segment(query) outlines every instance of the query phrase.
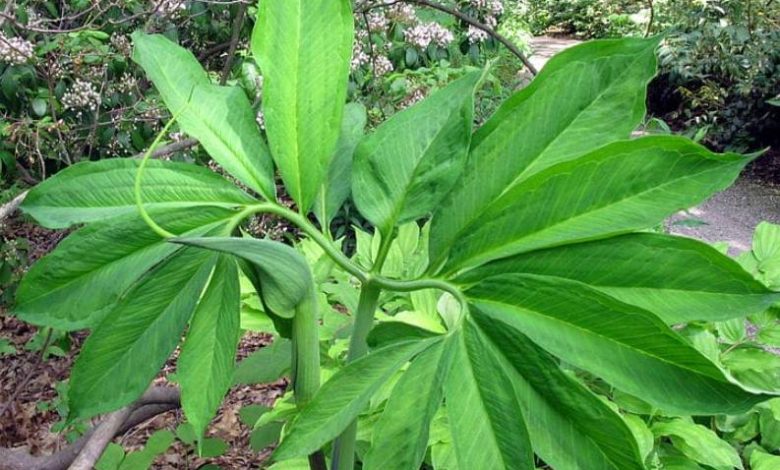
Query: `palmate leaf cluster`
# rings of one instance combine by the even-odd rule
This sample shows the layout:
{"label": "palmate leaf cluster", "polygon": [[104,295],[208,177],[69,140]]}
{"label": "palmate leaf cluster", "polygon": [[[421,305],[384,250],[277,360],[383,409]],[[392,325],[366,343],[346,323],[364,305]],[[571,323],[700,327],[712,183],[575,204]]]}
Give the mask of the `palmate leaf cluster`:
{"label": "palmate leaf cluster", "polygon": [[[646,86],[655,73],[657,38],[589,42],[555,56],[529,86],[510,97],[481,129],[472,130],[474,95],[484,76],[476,70],[393,117],[358,142],[365,119],[360,105],[344,104],[353,30],[348,0],[266,0],[261,3],[251,49],[263,72],[267,146],[255,123],[248,98],[235,88],[213,85],[192,55],[159,35],[134,34],[134,59],[141,64],[180,123],[242,187],[198,165],[150,161],[137,195],[134,190],[140,163],[129,159],[76,164],[35,188],[24,203],[25,210],[48,228],[84,225],[32,269],[19,289],[17,315],[33,323],[67,329],[92,328],[72,373],[69,400],[71,419],[89,417],[130,403],[142,393],[186,332],[178,365],[184,411],[200,436],[232,381],[236,344],[239,336],[240,272],[252,281],[280,333],[292,338],[292,374],[299,414],[286,429],[275,459],[299,458],[320,451],[348,427],[390,377],[403,370],[375,426],[370,449],[362,455],[364,468],[416,469],[426,457],[432,421],[445,412],[457,468],[533,469],[535,455],[554,468],[641,469],[646,458],[625,418],[567,371],[573,366],[674,416],[746,412],[773,391],[740,384],[670,327],[699,320],[728,320],[763,311],[779,298],[728,257],[701,242],[641,231],[729,186],[749,159],[737,154],[716,154],[681,137],[630,137],[643,118]],[[354,335],[361,339],[360,310],[368,310],[370,327],[380,289],[410,291],[437,286],[454,294],[465,306],[444,332],[423,335],[411,328],[386,331],[368,355],[355,357],[319,388],[316,296],[312,269],[295,249],[279,243],[234,236],[241,220],[257,212],[271,212],[293,221],[363,285],[363,308],[357,307]],[[390,242],[401,224],[430,218],[429,259],[421,279],[389,279],[381,276],[382,248],[370,273],[351,262],[305,216],[312,211],[324,228],[351,192],[357,209]],[[276,203],[274,168],[297,207],[297,213]],[[138,198],[159,230],[152,229],[137,211]],[[164,239],[159,228],[177,237]]]}

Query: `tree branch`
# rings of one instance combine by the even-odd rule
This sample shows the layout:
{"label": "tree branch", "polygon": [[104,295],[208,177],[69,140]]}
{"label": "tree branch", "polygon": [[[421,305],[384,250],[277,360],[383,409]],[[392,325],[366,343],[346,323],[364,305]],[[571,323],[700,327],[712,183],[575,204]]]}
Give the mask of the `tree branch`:
{"label": "tree branch", "polygon": [[225,62],[220,77],[220,85],[225,85],[229,77],[233,62],[240,36],[240,32],[242,27],[247,8],[247,3],[240,3],[232,26],[232,34]]}
{"label": "tree branch", "polygon": [[397,0],[391,2],[369,5],[362,9],[361,12],[367,12],[373,9],[378,8],[388,7],[398,3],[404,3],[418,5],[437,10],[451,15],[470,25],[482,30],[494,38],[503,45],[524,64],[529,71],[534,75],[538,75],[538,70],[518,48],[508,39],[489,26],[481,22],[476,19],[450,7],[428,0]]}
{"label": "tree branch", "polygon": [[134,427],[160,414],[180,407],[180,394],[177,388],[153,386],[134,404],[109,414],[97,425],[88,431],[78,440],[56,453],[46,456],[35,457],[20,449],[6,449],[0,448],[0,470],[27,470],[31,469],[44,470],[92,469],[107,445],[115,437],[123,434]]}

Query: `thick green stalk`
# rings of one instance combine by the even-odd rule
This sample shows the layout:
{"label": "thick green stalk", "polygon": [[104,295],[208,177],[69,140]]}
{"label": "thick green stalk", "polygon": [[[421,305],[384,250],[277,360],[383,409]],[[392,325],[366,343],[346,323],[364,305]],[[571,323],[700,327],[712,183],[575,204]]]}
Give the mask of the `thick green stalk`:
{"label": "thick green stalk", "polygon": [[[320,385],[320,362],[318,324],[318,307],[317,298],[313,286],[311,286],[310,293],[296,308],[292,323],[292,345],[293,349],[292,366],[292,374],[293,390],[297,407],[301,409],[310,402]],[[321,451],[309,455],[309,465],[311,470],[327,470],[324,455]]]}
{"label": "thick green stalk", "polygon": [[[362,286],[348,353],[348,363],[363,356],[368,352],[367,337],[373,325],[374,316],[378,303],[381,288],[375,284],[369,281]],[[332,470],[352,470],[354,466],[355,446],[357,431],[357,421],[353,421],[334,442],[332,465]]]}
{"label": "thick green stalk", "polygon": [[320,383],[320,361],[316,294],[313,290],[297,307],[292,322],[293,353],[292,362],[292,371],[293,389],[297,406],[301,408],[309,402],[319,387]]}

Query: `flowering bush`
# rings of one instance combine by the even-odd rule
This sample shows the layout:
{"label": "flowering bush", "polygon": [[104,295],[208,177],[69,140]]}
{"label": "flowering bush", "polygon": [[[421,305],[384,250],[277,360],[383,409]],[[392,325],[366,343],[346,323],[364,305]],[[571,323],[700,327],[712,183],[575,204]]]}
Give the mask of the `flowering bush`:
{"label": "flowering bush", "polygon": [[[78,161],[136,154],[146,147],[168,113],[130,59],[132,47],[128,32],[142,27],[152,32],[164,32],[193,51],[213,75],[238,82],[254,102],[259,126],[263,129],[265,117],[260,113],[262,74],[255,64],[236,56],[227,72],[223,70],[233,31],[233,21],[242,9],[248,10],[239,25],[238,38],[248,37],[255,6],[231,2],[197,2],[178,0],[107,2],[70,1],[57,9],[40,0],[16,1],[16,7],[0,27],[0,125],[3,180],[7,183],[21,175],[30,184]],[[481,64],[498,49],[486,33],[441,12],[404,3],[387,5],[360,0],[355,10],[356,34],[351,65],[353,94],[385,116],[421,100],[432,88],[427,78],[399,81],[406,71],[428,71],[430,76],[440,69]],[[498,28],[505,10],[501,0],[461,0],[455,3],[456,9],[493,28]],[[196,148],[186,158],[208,158]],[[239,40],[237,50],[247,49],[246,40]],[[442,76],[459,76],[446,72],[435,81],[442,85]],[[385,81],[392,73],[403,74]]]}

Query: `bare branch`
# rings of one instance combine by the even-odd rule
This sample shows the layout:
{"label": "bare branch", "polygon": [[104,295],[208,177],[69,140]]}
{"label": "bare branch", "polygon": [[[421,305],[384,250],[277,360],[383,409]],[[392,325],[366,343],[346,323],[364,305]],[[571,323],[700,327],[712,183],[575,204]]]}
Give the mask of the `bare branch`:
{"label": "bare branch", "polygon": [[180,396],[177,388],[153,386],[134,404],[107,415],[101,423],[89,430],[78,440],[53,455],[35,457],[21,449],[6,449],[0,448],[0,470],[26,470],[30,469],[45,470],[66,470],[70,468],[91,469],[97,461],[105,448],[114,437],[121,435],[138,425],[160,414],[180,407]]}
{"label": "bare branch", "polygon": [[240,32],[242,27],[247,9],[247,3],[240,3],[237,8],[236,16],[232,25],[232,34],[225,62],[220,77],[220,85],[225,85],[229,77],[233,62],[240,36]]}
{"label": "bare branch", "polygon": [[373,9],[388,7],[398,3],[404,3],[423,6],[449,14],[487,33],[503,45],[524,64],[529,71],[534,75],[538,75],[538,70],[518,48],[508,39],[489,26],[459,11],[444,5],[428,0],[398,0],[390,2],[384,2],[367,6],[360,11],[367,12]]}

